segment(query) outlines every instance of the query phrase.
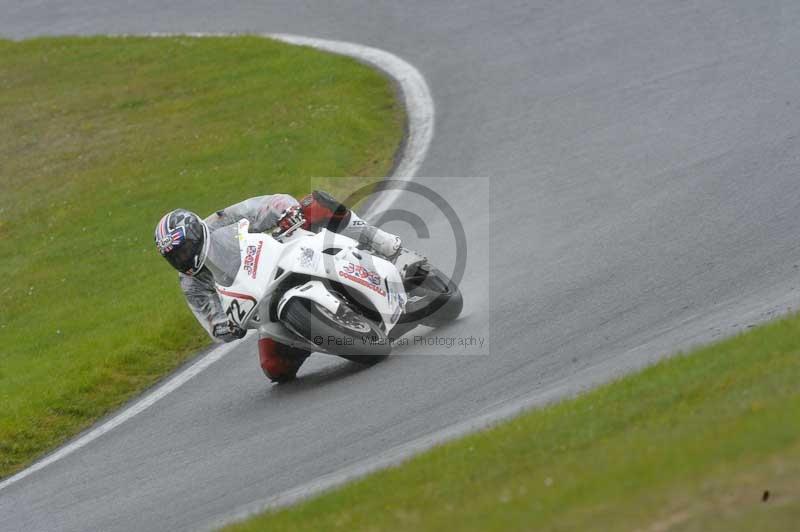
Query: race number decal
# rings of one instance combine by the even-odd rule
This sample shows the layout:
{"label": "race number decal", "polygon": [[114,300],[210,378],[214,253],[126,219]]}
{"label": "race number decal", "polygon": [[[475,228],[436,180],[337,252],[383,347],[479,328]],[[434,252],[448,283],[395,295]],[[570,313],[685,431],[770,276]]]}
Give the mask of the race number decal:
{"label": "race number decal", "polygon": [[225,310],[225,312],[229,319],[238,325],[244,327],[246,321],[256,306],[256,302],[255,298],[247,294],[229,291],[218,288],[220,293],[232,299]]}
{"label": "race number decal", "polygon": [[227,309],[226,313],[231,320],[237,323],[241,323],[247,313],[246,311],[242,309],[240,305],[238,300],[233,300]]}

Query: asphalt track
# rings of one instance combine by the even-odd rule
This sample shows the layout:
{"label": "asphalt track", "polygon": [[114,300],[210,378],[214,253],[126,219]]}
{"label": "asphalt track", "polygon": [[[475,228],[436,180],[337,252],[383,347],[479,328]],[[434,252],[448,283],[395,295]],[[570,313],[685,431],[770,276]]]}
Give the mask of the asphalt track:
{"label": "asphalt track", "polygon": [[[373,2],[312,3],[236,1],[112,2],[97,0],[48,2],[0,0],[0,34],[15,39],[47,34],[182,32],[285,32],[361,43],[391,51],[416,66],[426,77],[436,104],[436,132],[419,176],[490,176],[491,184],[472,178],[455,187],[439,179],[450,203],[463,220],[470,251],[463,287],[467,303],[464,319],[438,334],[456,337],[491,331],[489,353],[482,356],[398,356],[365,371],[333,358],[313,356],[294,385],[270,387],[259,373],[251,338],[152,407],[69,456],[0,491],[0,530],[195,530],[392,448],[492,412],[567,395],[647,363],[677,349],[726,335],[797,306],[800,181],[800,6],[797,2],[703,1],[576,1],[438,4]],[[420,198],[402,204],[428,220],[433,240],[411,241],[441,264],[453,263],[445,222]],[[452,350],[409,346],[402,354],[452,354]]]}

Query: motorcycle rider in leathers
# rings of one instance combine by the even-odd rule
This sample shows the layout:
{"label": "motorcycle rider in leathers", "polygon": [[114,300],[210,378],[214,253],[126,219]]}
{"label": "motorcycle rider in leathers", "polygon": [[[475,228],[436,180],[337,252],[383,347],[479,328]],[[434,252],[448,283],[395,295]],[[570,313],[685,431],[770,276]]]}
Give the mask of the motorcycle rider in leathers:
{"label": "motorcycle rider in leathers", "polygon": [[[223,310],[215,286],[215,282],[223,286],[231,285],[239,270],[238,221],[244,218],[250,222],[250,232],[263,232],[275,227],[285,230],[301,222],[304,229],[314,230],[325,228],[351,237],[374,252],[392,261],[401,251],[401,239],[367,223],[348,208],[323,191],[315,191],[298,201],[288,194],[267,195],[250,198],[212,214],[203,220],[191,211],[176,209],[163,216],[156,227],[155,242],[160,253],[179,273],[180,285],[190,308],[200,323],[216,342],[229,342],[243,337],[247,332],[231,322]],[[258,343],[260,364],[266,376],[274,382],[283,382],[293,379],[310,352],[279,343],[270,338],[262,337]]]}

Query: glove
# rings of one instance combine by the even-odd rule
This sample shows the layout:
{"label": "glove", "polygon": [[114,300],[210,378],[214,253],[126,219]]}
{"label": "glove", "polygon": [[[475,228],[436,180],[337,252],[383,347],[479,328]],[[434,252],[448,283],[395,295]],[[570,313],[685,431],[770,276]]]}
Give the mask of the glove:
{"label": "glove", "polygon": [[316,190],[302,198],[299,202],[302,208],[302,212],[306,222],[304,228],[315,227],[326,227],[330,230],[337,232],[346,227],[350,219],[351,211],[332,196],[324,191]]}
{"label": "glove", "polygon": [[282,233],[298,224],[305,221],[301,207],[296,205],[285,210],[278,221],[278,226]]}
{"label": "glove", "polygon": [[248,332],[237,325],[229,321],[224,322],[220,322],[213,325],[212,332],[213,337],[224,342],[229,342],[234,340],[243,338],[246,334]]}

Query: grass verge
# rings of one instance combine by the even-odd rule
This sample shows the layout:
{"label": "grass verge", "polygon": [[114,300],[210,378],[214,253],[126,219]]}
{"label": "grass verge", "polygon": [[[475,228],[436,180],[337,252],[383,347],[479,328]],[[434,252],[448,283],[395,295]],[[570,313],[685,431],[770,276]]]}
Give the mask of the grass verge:
{"label": "grass verge", "polygon": [[633,530],[653,531],[680,530],[798,530],[800,511],[800,316],[793,316],[686,355],[677,356],[577,398],[531,412],[499,426],[434,449],[394,469],[383,471],[307,502],[229,527],[228,531],[279,530]]}
{"label": "grass verge", "polygon": [[181,205],[204,215],[250,196],[276,192],[307,193],[311,176],[370,176],[387,174],[402,136],[404,117],[389,79],[354,60],[254,37],[176,38],[49,38],[17,42],[0,40],[0,273],[0,297],[0,477],[12,474],[38,455],[67,439],[157,380],[209,340],[182,301],[175,274],[157,254],[151,238],[154,226],[163,213]]}

